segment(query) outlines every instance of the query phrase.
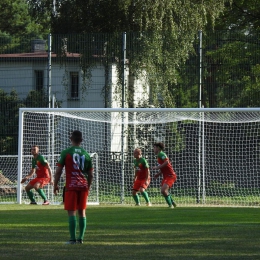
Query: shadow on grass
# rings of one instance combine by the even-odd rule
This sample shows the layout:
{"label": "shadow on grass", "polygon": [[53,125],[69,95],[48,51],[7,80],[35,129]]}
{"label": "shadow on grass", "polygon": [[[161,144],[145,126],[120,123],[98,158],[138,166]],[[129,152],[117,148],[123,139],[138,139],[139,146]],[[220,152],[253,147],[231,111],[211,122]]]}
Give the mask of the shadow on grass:
{"label": "shadow on grass", "polygon": [[70,259],[111,259],[115,260],[120,259],[207,259],[257,259],[260,253],[259,244],[260,239],[259,228],[259,209],[245,208],[179,208],[172,210],[161,207],[146,208],[142,207],[91,207],[87,208],[88,225],[83,245],[65,245],[64,243],[69,237],[67,212],[60,206],[43,207],[37,206],[32,207],[27,205],[14,207],[5,205],[6,209],[0,206],[0,256],[4,259],[34,259],[38,260],[45,259],[49,260]]}

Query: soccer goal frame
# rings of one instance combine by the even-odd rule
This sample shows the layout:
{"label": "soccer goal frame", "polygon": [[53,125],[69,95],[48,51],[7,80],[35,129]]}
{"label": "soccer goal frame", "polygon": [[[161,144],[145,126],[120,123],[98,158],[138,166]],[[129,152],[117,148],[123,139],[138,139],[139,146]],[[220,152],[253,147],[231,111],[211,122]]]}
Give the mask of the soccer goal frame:
{"label": "soccer goal frame", "polygon": [[[243,206],[260,206],[259,194],[258,157],[259,148],[257,140],[260,127],[260,108],[20,108],[19,113],[18,175],[17,202],[22,204],[22,186],[20,182],[25,173],[23,163],[25,145],[28,146],[30,131],[32,136],[41,134],[36,131],[39,126],[35,125],[38,120],[37,115],[44,115],[45,126],[47,134],[47,158],[54,163],[56,151],[51,152],[57,141],[54,136],[58,133],[56,128],[71,130],[71,126],[86,129],[82,131],[91,141],[91,152],[98,154],[96,185],[95,194],[98,194],[94,203],[115,204],[132,204],[131,190],[133,177],[133,170],[129,170],[132,166],[133,159],[132,152],[134,148],[139,147],[143,150],[143,154],[151,166],[155,163],[156,158],[152,151],[153,142],[161,141],[170,146],[166,150],[178,176],[177,182],[171,190],[178,203],[182,205],[220,205]],[[147,190],[153,203],[159,205],[165,203],[160,193],[160,181],[154,181]],[[250,161],[246,165],[239,164],[235,172],[228,166],[228,160],[233,166],[245,157]],[[113,171],[112,179],[106,179],[105,171]],[[24,118],[26,113],[30,113],[36,118],[30,120]],[[236,176],[240,167],[244,172],[243,178]],[[101,145],[105,139],[109,139],[109,147]],[[103,150],[105,148],[109,157],[105,162]],[[250,151],[247,147],[252,143],[255,151]],[[90,143],[86,143],[86,151],[90,147]],[[236,144],[236,138],[242,138],[241,143],[238,139]],[[243,144],[245,139],[247,143],[244,148]],[[235,153],[242,153],[246,153],[239,156]],[[60,119],[66,115],[66,120]],[[117,178],[118,183],[112,183]],[[226,153],[220,156],[221,152]]]}

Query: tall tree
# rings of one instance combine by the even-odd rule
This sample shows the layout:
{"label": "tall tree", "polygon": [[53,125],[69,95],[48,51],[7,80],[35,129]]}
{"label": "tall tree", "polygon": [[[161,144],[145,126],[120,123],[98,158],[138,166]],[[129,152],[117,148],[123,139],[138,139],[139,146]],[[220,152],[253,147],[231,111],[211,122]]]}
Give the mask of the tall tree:
{"label": "tall tree", "polygon": [[204,65],[205,63],[203,91],[204,95],[203,102],[205,106],[214,107],[218,106],[223,107],[259,107],[260,103],[259,82],[259,65],[260,54],[259,49],[260,45],[259,40],[260,30],[260,2],[255,0],[234,0],[231,5],[226,5],[222,16],[216,20],[215,28],[219,31],[213,31],[209,27],[205,32],[205,46],[208,46],[205,52]]}
{"label": "tall tree", "polygon": [[[55,7],[50,0],[33,1],[29,0],[30,5],[32,10],[41,10],[41,13],[48,13],[52,15],[51,25],[52,27],[52,33],[66,34],[73,33],[95,33],[100,32],[105,33],[128,32],[132,32],[130,37],[127,56],[129,63],[130,75],[137,75],[141,68],[146,71],[147,80],[153,91],[152,98],[155,106],[160,106],[173,107],[177,105],[174,99],[176,85],[178,77],[177,68],[184,63],[188,56],[193,50],[193,43],[199,29],[203,29],[208,24],[213,25],[216,19],[224,9],[226,0],[210,0],[206,1],[194,0],[127,0],[123,1],[119,0],[55,0]],[[106,53],[106,57],[116,56],[120,60],[122,47],[116,49],[109,46],[109,42],[105,40],[107,48]],[[119,63],[118,69],[120,77],[122,74],[122,69],[120,61]],[[88,65],[86,60],[82,62],[87,69]],[[85,46],[80,51],[84,53]],[[82,57],[88,56],[85,52]],[[130,46],[136,46],[132,49]]]}
{"label": "tall tree", "polygon": [[216,19],[216,24],[215,28],[218,29],[222,29],[220,30],[227,29],[246,30],[247,32],[252,31],[259,31],[260,29],[260,2],[257,0],[233,0],[232,2],[228,3],[227,2],[222,16]]}
{"label": "tall tree", "polygon": [[38,34],[46,30],[40,23],[36,23],[32,18],[29,13],[28,4],[26,0],[0,0],[0,32],[8,34],[13,36],[15,35],[22,36],[34,33],[34,34]]}
{"label": "tall tree", "polygon": [[1,0],[0,3],[0,53],[11,52],[27,52],[32,38],[40,38],[49,31],[50,26],[44,26],[43,21],[38,24],[32,16],[31,16],[29,12],[27,0]]}
{"label": "tall tree", "polygon": [[9,155],[13,154],[17,154],[18,134],[17,136],[18,130],[18,124],[19,108],[24,106],[21,101],[20,101],[16,92],[12,90],[9,94],[0,89],[0,106],[1,110],[0,117],[1,124],[0,125],[0,154],[5,154]]}

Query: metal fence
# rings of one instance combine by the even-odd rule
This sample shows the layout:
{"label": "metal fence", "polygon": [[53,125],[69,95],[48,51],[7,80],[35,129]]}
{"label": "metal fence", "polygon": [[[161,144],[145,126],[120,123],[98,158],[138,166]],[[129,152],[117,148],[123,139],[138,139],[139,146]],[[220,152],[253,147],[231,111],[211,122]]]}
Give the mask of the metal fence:
{"label": "metal fence", "polygon": [[42,39],[20,38],[0,38],[0,105],[1,109],[0,142],[0,154],[5,155],[17,154],[18,116],[19,107],[137,107],[164,106],[177,107],[259,107],[260,48],[259,35],[238,32],[224,31],[217,31],[210,33],[198,33],[192,48],[180,59],[181,47],[176,40],[170,39],[167,34],[159,35],[152,33],[131,33],[64,35],[47,35]]}

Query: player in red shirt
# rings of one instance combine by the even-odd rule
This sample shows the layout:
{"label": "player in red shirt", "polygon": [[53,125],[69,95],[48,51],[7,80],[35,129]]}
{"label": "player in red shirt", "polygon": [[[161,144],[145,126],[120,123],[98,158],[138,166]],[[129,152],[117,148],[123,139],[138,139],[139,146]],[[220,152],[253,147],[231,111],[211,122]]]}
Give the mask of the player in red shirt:
{"label": "player in red shirt", "polygon": [[166,154],[163,152],[164,148],[164,144],[160,142],[158,142],[154,144],[154,152],[157,156],[158,166],[155,166],[151,169],[159,170],[159,171],[154,177],[156,180],[160,175],[164,175],[161,184],[161,192],[170,208],[173,208],[177,206],[173,199],[172,198],[170,193],[169,192],[169,188],[171,188],[176,180],[177,176],[173,169],[173,168]]}
{"label": "player in red shirt", "polygon": [[40,154],[39,153],[39,147],[35,145],[31,147],[31,152],[33,156],[32,163],[32,168],[30,172],[26,177],[21,180],[21,183],[23,183],[30,178],[31,178],[35,172],[37,177],[30,181],[25,188],[26,191],[28,196],[31,201],[30,205],[31,204],[37,204],[33,192],[30,190],[34,188],[44,200],[43,205],[48,205],[50,204],[42,188],[49,183],[53,185],[52,175],[52,171],[46,159]]}
{"label": "player in red shirt", "polygon": [[[58,183],[64,166],[65,166],[66,181],[65,192],[64,205],[64,209],[67,210],[69,219],[69,225],[70,239],[66,244],[74,244],[78,243],[82,244],[87,224],[86,213],[87,201],[88,195],[92,181],[93,177],[93,172],[92,161],[90,156],[84,149],[80,147],[82,140],[82,133],[76,129],[72,134],[70,138],[72,146],[66,149],[61,152],[60,158],[57,164],[54,183],[54,195],[59,191]],[[76,240],[76,230],[77,222],[76,215],[78,211],[79,231],[79,235]]]}
{"label": "player in red shirt", "polygon": [[150,175],[149,166],[145,158],[142,157],[142,153],[140,148],[139,150],[138,148],[134,150],[134,158],[135,156],[134,162],[135,172],[133,190],[132,192],[134,200],[135,200],[136,206],[140,206],[140,202],[139,197],[137,193],[140,192],[144,198],[147,206],[151,206],[151,205],[148,194],[146,190],[149,185],[150,181]]}

